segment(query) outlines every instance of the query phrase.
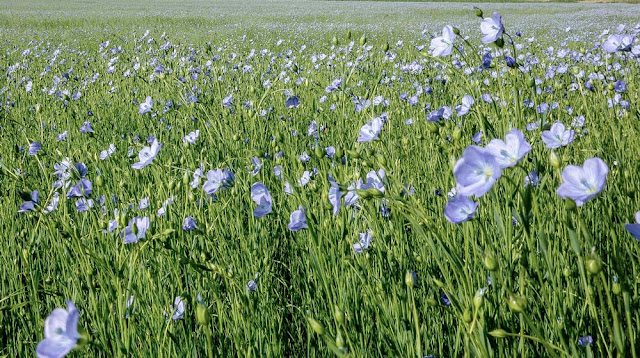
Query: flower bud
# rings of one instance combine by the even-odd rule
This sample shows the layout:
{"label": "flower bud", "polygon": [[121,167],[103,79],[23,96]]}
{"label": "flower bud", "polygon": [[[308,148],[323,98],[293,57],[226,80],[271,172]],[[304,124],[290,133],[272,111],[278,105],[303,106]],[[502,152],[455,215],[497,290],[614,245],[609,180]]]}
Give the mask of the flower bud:
{"label": "flower bud", "polygon": [[494,256],[491,254],[484,256],[483,262],[487,270],[491,271],[495,271],[497,268],[497,263]]}
{"label": "flower bud", "polygon": [[527,299],[523,296],[513,296],[513,295],[508,298],[508,305],[511,310],[519,313],[523,312],[527,305]]}
{"label": "flower bud", "polygon": [[508,332],[502,329],[497,329],[490,332],[488,334],[496,338],[504,338],[508,336],[509,335]]}
{"label": "flower bud", "polygon": [[104,183],[102,176],[98,176],[95,181],[97,187],[102,187]]}
{"label": "flower bud", "polygon": [[360,45],[363,46],[366,44],[367,40],[367,38],[363,35],[362,35],[359,40]]}
{"label": "flower bud", "polygon": [[367,200],[371,198],[371,193],[367,190],[356,190],[357,195],[364,200]]}
{"label": "flower bud", "polygon": [[474,6],[474,9],[475,15],[481,18],[483,18],[483,11],[479,8]]}
{"label": "flower bud", "polygon": [[359,159],[360,157],[359,152],[358,154],[357,150],[347,150],[347,154],[351,157],[355,159]]}
{"label": "flower bud", "polygon": [[470,309],[468,307],[463,313],[463,321],[468,324],[469,323],[471,323],[472,319],[472,314]]}
{"label": "flower bud", "polygon": [[350,30],[348,30],[346,34],[346,38],[350,40],[352,35]]}
{"label": "flower bud", "polygon": [[345,316],[344,314],[336,304],[334,307],[334,317],[337,322],[342,325],[346,324],[345,323]]}
{"label": "flower bud", "polygon": [[617,295],[619,295],[621,293],[622,289],[620,283],[616,282],[612,284],[612,292]]}
{"label": "flower bud", "polygon": [[485,290],[483,289],[479,289],[476,293],[473,299],[473,303],[476,310],[478,310],[482,305],[483,301],[483,297]]}
{"label": "flower bud", "polygon": [[417,286],[417,275],[412,271],[407,271],[405,275],[405,283],[407,286],[408,287],[412,288],[416,286]]}
{"label": "flower bud", "polygon": [[378,162],[382,167],[386,167],[387,163],[386,157],[383,155],[382,154],[378,154],[377,157]]}
{"label": "flower bud", "polygon": [[549,158],[550,165],[555,168],[557,169],[560,168],[561,164],[561,162],[556,153],[554,152],[556,151],[551,151]]}
{"label": "flower bud", "polygon": [[452,139],[456,141],[460,139],[461,137],[461,129],[458,127],[456,127],[453,132],[452,135]]}
{"label": "flower bud", "polygon": [[600,259],[596,258],[592,259],[586,260],[587,270],[590,274],[595,275],[599,273],[602,269],[602,263]]}
{"label": "flower bud", "polygon": [[198,321],[201,325],[205,326],[209,324],[211,319],[210,314],[208,308],[207,308],[201,304],[197,304],[196,311],[196,316]]}
{"label": "flower bud", "polygon": [[345,341],[340,331],[338,331],[336,337],[336,346],[339,348],[344,348],[345,346]]}
{"label": "flower bud", "polygon": [[576,204],[572,199],[568,198],[566,198],[565,201],[565,207],[567,211],[572,211],[576,209],[577,208]]}
{"label": "flower bud", "polygon": [[434,278],[433,280],[436,285],[440,288],[444,288],[444,283],[443,285],[442,281],[439,280]]}
{"label": "flower bud", "polygon": [[369,193],[367,194],[374,198],[380,198],[384,197],[384,193],[378,189],[372,188],[368,189],[365,191]]}
{"label": "flower bud", "polygon": [[385,51],[385,54],[388,50],[389,51],[390,46],[388,42],[387,42],[383,45],[382,49],[384,53]]}
{"label": "flower bud", "polygon": [[325,331],[324,332],[324,328],[321,323],[312,318],[308,318],[310,325],[314,332],[319,335],[323,335]]}
{"label": "flower bud", "polygon": [[453,30],[454,34],[460,36],[460,32],[459,28],[455,27],[453,27]]}
{"label": "flower bud", "polygon": [[501,38],[498,38],[495,42],[496,46],[499,46],[497,47],[502,48],[504,45],[504,40],[501,36]]}

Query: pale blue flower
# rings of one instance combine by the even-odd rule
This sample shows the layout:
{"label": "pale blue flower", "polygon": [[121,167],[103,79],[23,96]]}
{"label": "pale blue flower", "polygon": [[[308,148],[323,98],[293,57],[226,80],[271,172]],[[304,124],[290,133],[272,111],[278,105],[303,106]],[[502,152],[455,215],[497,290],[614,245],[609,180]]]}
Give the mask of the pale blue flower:
{"label": "pale blue flower", "polygon": [[139,114],[144,114],[151,111],[153,105],[153,101],[151,97],[146,97],[145,101],[139,104]]}
{"label": "pale blue flower", "polygon": [[442,35],[438,37],[432,38],[429,49],[432,55],[436,57],[442,57],[450,55],[452,51],[455,40],[455,34],[452,26],[448,25],[442,29]]}
{"label": "pale blue flower", "polygon": [[251,199],[259,206],[255,208],[253,213],[255,218],[260,218],[272,212],[272,198],[267,188],[264,184],[257,182],[252,185],[251,190]]}
{"label": "pale blue flower", "polygon": [[565,168],[562,173],[562,177],[563,183],[557,188],[557,194],[563,198],[569,198],[576,202],[576,206],[581,206],[587,201],[598,195],[604,188],[606,184],[606,179],[609,169],[607,165],[602,159],[596,157],[585,160],[583,166],[570,165]]}
{"label": "pale blue flower", "polygon": [[304,229],[308,227],[307,224],[304,211],[306,210],[300,205],[298,210],[296,210],[290,214],[290,222],[288,225],[288,229],[292,231],[298,231]]}
{"label": "pale blue flower", "polygon": [[486,150],[494,156],[502,169],[514,166],[532,149],[530,145],[526,140],[523,133],[517,129],[513,129],[507,133],[503,142],[501,139],[494,139],[486,146]]}
{"label": "pale blue flower", "polygon": [[468,146],[463,153],[463,157],[458,160],[454,167],[454,173],[457,183],[457,191],[464,196],[471,196],[480,197],[487,193],[501,175],[501,169],[494,156],[485,149],[477,146]]}
{"label": "pale blue flower", "polygon": [[370,234],[370,230],[369,230],[365,233],[359,233],[359,242],[353,244],[353,248],[356,253],[359,254],[363,251],[369,248],[372,240],[372,236]]}
{"label": "pale blue flower", "polygon": [[474,217],[478,206],[478,203],[462,195],[459,195],[454,197],[448,201],[445,207],[444,213],[445,217],[448,221],[452,223],[457,224],[470,220]]}
{"label": "pale blue flower", "polygon": [[382,129],[383,121],[382,117],[376,117],[366,124],[361,127],[359,134],[360,134],[356,142],[369,142],[377,139]]}
{"label": "pale blue flower", "polygon": [[77,346],[77,342],[81,337],[78,330],[79,313],[75,305],[70,301],[66,299],[67,309],[57,308],[52,311],[45,321],[44,326],[44,339],[37,344],[36,351],[38,358],[60,358],[65,356]]}
{"label": "pale blue flower", "polygon": [[486,44],[492,43],[501,38],[504,31],[504,27],[501,21],[501,16],[495,11],[492,18],[485,18],[482,22],[480,27],[481,31],[484,36],[481,41]]}
{"label": "pale blue flower", "polygon": [[139,170],[145,167],[151,163],[155,158],[163,145],[158,143],[157,139],[154,139],[150,147],[143,147],[139,154],[139,162],[132,164],[133,169],[137,169]]}
{"label": "pale blue flower", "polygon": [[564,124],[560,122],[555,122],[548,131],[542,131],[542,139],[545,143],[547,148],[552,149],[558,148],[569,144],[573,142],[575,133],[574,130],[566,130]]}

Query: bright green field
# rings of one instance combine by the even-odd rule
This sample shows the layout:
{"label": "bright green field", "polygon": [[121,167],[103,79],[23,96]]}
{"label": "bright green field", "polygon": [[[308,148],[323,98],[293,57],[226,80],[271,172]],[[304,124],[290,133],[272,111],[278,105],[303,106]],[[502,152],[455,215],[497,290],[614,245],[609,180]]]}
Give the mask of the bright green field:
{"label": "bright green field", "polygon": [[[608,55],[598,46],[623,23],[630,34],[640,19],[640,6],[625,4],[477,4],[487,15],[497,10],[529,68],[524,72],[506,67],[503,56],[515,50],[507,43],[503,53],[492,44],[485,47],[495,55],[491,69],[480,70],[480,22],[468,3],[423,3],[280,1],[0,1],[0,324],[0,357],[31,357],[44,336],[44,320],[69,298],[80,310],[79,327],[89,335],[88,343],[69,353],[73,357],[424,357],[637,356],[640,327],[640,244],[624,227],[640,209],[639,60],[630,55]],[[521,130],[533,149],[516,167],[506,169],[489,193],[481,197],[475,219],[456,225],[443,216],[448,192],[457,185],[452,168],[476,132],[483,131],[482,146],[513,128]],[[609,165],[606,189],[576,210],[556,194],[563,168],[597,156]],[[360,197],[357,207],[344,207],[334,216],[329,199],[329,173],[343,189],[381,168],[386,172],[384,197]],[[54,189],[56,165],[65,159],[86,165],[93,207],[79,213],[77,198],[66,198],[67,188]],[[430,33],[438,35],[446,24],[456,25],[474,48],[458,39],[466,51],[436,60],[428,55]],[[541,134],[556,120],[577,131],[574,142],[553,151],[561,163],[552,167]],[[209,198],[202,189],[207,177],[193,180],[195,170],[229,169],[235,174],[235,184]],[[443,106],[456,107],[467,94],[476,100],[468,115],[428,124],[426,114]],[[273,197],[273,212],[261,218],[254,218],[251,186],[263,182]],[[133,217],[149,217],[151,227],[137,243],[125,244],[120,233]],[[386,112],[388,119],[376,141],[356,144],[361,126]],[[150,135],[163,145],[153,162],[141,170],[131,168]],[[289,231],[290,215],[301,205],[306,208],[307,229]],[[166,320],[178,295],[186,305],[183,318]],[[34,189],[41,195],[34,211],[17,212]],[[358,255],[352,245],[370,229],[371,246]],[[539,185],[524,187],[524,179],[532,169],[539,173]],[[151,112],[139,115],[139,104],[149,96],[155,100]],[[61,199],[55,212],[43,212],[56,191]],[[628,88],[616,99],[613,83],[624,79]],[[326,158],[324,148],[332,146],[346,159]],[[299,97],[300,107],[287,109],[285,102],[290,94]],[[193,216],[198,229],[185,232],[182,221]],[[184,145],[183,137],[199,129],[196,144]],[[373,101],[383,97],[357,113],[354,101]],[[305,186],[298,185],[304,172],[317,172]],[[117,149],[107,160],[98,158],[112,143]],[[410,270],[418,275],[415,287],[404,283]],[[329,94],[325,88],[341,77],[341,88]],[[416,106],[401,97],[415,94],[421,89]],[[578,338],[591,335],[593,345],[580,346]],[[31,156],[28,148],[37,141],[43,149]],[[79,132],[86,121],[91,123],[93,134]],[[317,122],[317,137],[308,133],[311,121]],[[105,230],[115,218],[119,227],[110,233]],[[536,106],[547,103],[552,108],[540,114]],[[253,157],[263,165],[254,175]],[[583,87],[591,74],[593,91]],[[584,126],[574,124],[577,116],[584,116]],[[494,98],[490,104],[480,98],[484,93]],[[71,186],[81,178],[71,171]],[[298,158],[305,152],[311,157],[305,163]],[[221,105],[232,94],[232,106]],[[295,193],[284,193],[286,181]],[[278,165],[283,179],[273,174]],[[538,128],[524,129],[539,120]],[[66,130],[66,140],[55,139]]]}

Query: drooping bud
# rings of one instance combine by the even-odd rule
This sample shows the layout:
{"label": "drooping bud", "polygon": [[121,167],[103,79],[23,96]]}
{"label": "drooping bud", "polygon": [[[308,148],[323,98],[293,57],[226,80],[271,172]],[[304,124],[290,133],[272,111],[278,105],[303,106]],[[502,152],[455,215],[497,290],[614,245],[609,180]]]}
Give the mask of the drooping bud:
{"label": "drooping bud", "polygon": [[483,18],[483,11],[479,8],[474,6],[474,11],[476,15],[477,16],[481,18]]}

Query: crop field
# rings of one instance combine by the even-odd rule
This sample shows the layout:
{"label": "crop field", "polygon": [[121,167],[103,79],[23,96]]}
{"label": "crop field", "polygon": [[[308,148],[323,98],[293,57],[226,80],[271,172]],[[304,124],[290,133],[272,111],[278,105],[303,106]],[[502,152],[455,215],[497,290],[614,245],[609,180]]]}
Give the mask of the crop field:
{"label": "crop field", "polygon": [[640,9],[634,4],[494,3],[299,1],[21,1],[1,1],[0,15],[0,357],[633,357],[640,355]]}

